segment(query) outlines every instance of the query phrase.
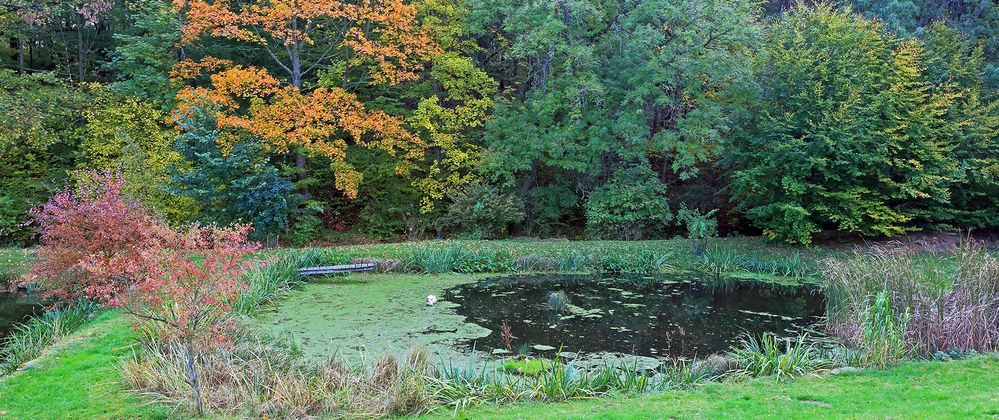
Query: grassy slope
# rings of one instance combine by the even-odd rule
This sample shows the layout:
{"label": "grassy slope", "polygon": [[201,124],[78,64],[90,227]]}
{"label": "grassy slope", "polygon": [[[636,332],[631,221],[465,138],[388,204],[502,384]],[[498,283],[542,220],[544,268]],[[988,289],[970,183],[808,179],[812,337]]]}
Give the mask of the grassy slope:
{"label": "grassy slope", "polygon": [[[999,416],[999,356],[990,355],[954,362],[917,362],[884,371],[865,371],[828,377],[814,377],[779,383],[768,377],[741,383],[722,383],[710,384],[698,389],[632,398],[620,397],[559,404],[540,405],[484,406],[460,414],[466,418],[689,418],[982,418]],[[450,417],[451,412],[437,414]]]}
{"label": "grassy slope", "polygon": [[160,405],[150,404],[140,397],[127,392],[120,383],[116,365],[119,358],[128,356],[132,344],[131,331],[123,318],[111,313],[105,313],[88,326],[75,333],[68,339],[58,344],[46,355],[39,359],[36,366],[24,372],[0,379],[0,418],[42,419],[47,418],[162,418],[167,416],[169,409]]}

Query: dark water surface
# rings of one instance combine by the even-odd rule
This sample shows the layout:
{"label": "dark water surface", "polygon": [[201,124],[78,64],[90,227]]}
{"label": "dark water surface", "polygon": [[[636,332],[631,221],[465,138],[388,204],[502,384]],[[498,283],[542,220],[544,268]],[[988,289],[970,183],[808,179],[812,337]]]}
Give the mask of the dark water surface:
{"label": "dark water surface", "polygon": [[42,313],[42,306],[37,298],[31,295],[21,292],[9,293],[5,292],[0,294],[0,338],[5,337],[15,325],[22,323],[35,315]]}
{"label": "dark water surface", "polygon": [[513,347],[543,345],[562,349],[568,352],[616,352],[656,357],[694,357],[725,351],[746,333],[757,334],[772,332],[782,336],[796,335],[801,329],[817,322],[824,312],[824,297],[814,288],[784,286],[727,278],[707,278],[666,276],[642,277],[571,275],[537,275],[494,278],[445,290],[444,298],[461,306],[454,310],[473,322],[491,330],[491,334],[475,341],[476,348],[487,351],[504,348],[500,330],[504,321],[508,323],[514,336]]}

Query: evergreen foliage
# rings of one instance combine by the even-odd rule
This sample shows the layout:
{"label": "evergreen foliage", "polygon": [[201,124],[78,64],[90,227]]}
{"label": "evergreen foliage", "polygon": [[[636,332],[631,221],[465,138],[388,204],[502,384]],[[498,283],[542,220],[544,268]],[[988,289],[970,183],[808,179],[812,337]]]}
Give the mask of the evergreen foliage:
{"label": "evergreen foliage", "polygon": [[287,228],[289,213],[295,209],[299,199],[293,192],[292,183],[280,177],[276,168],[271,165],[258,144],[248,139],[241,139],[231,143],[217,130],[214,116],[207,110],[198,110],[178,123],[183,131],[176,142],[175,150],[183,156],[184,168],[174,167],[170,190],[177,195],[191,197],[199,207],[199,211],[195,217],[199,222],[226,225],[242,222],[252,224],[254,237],[264,237],[280,234]]}

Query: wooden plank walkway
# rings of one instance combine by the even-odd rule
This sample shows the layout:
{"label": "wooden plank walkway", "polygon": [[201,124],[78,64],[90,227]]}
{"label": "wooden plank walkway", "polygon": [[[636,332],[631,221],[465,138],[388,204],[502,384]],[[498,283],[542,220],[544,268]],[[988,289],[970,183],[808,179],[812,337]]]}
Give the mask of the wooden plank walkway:
{"label": "wooden plank walkway", "polygon": [[297,273],[304,276],[313,275],[320,275],[346,273],[368,271],[372,271],[376,268],[374,263],[364,263],[360,264],[354,264],[312,267],[307,267],[299,269]]}

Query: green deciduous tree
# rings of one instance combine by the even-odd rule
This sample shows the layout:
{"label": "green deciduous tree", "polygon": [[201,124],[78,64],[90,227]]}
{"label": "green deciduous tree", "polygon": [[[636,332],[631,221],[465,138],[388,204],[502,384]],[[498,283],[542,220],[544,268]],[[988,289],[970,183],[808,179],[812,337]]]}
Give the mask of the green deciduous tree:
{"label": "green deciduous tree", "polygon": [[733,141],[728,160],[732,179],[730,189],[739,207],[766,234],[789,242],[808,243],[814,233],[828,228],[868,235],[896,235],[916,229],[920,223],[926,223],[924,207],[949,204],[949,187],[959,175],[957,160],[952,155],[957,127],[947,117],[958,94],[925,82],[920,60],[924,53],[918,43],[897,41],[881,24],[822,4],[813,8],[801,8],[784,16],[768,32],[755,66],[760,87],[756,107]]}
{"label": "green deciduous tree", "polygon": [[[722,139],[731,132],[731,117],[739,112],[742,90],[751,76],[749,62],[757,31],[755,3],[738,0],[624,0],[532,2],[510,1],[480,1],[473,5],[473,29],[496,50],[484,65],[497,70],[503,95],[493,119],[486,128],[486,171],[506,186],[517,189],[526,197],[534,187],[554,184],[585,199],[585,193],[604,182],[619,168],[643,165],[679,173],[684,179],[695,175],[697,164],[715,158]],[[556,210],[532,208],[532,214],[568,213],[573,209]],[[558,199],[550,204],[572,202]]]}
{"label": "green deciduous tree", "polygon": [[944,228],[977,228],[999,226],[999,91],[987,87],[985,71],[987,67],[984,55],[984,45],[943,22],[928,26],[921,40],[925,49],[922,61],[926,69],[923,75],[924,80],[944,91],[957,91],[960,95],[951,104],[946,117],[956,128],[954,149],[950,154],[958,163],[958,174],[950,189],[951,197],[949,205],[927,206],[925,217]]}
{"label": "green deciduous tree", "polygon": [[923,38],[931,35],[933,25],[943,24],[957,30],[983,45],[984,59],[982,63],[982,77],[986,84],[994,88],[999,88],[999,4],[993,0],[848,0],[844,3],[854,6],[854,10],[870,18],[876,18],[884,22],[888,30],[899,36]]}
{"label": "green deciduous tree", "polygon": [[171,195],[167,190],[167,185],[170,181],[170,168],[181,164],[181,155],[173,149],[177,134],[175,130],[166,127],[167,116],[150,104],[134,98],[115,95],[107,91],[99,93],[84,115],[86,122],[83,130],[78,165],[84,174],[90,170],[120,170],[126,180],[125,193],[140,200],[144,205],[175,223],[191,217],[194,207],[192,200]]}
{"label": "green deciduous tree", "polygon": [[0,243],[23,242],[29,238],[31,232],[16,227],[27,220],[26,211],[45,202],[48,196],[63,185],[73,165],[81,130],[82,114],[86,106],[87,96],[84,91],[70,86],[51,73],[20,75],[10,70],[0,69],[0,151],[0,204],[5,221]]}

